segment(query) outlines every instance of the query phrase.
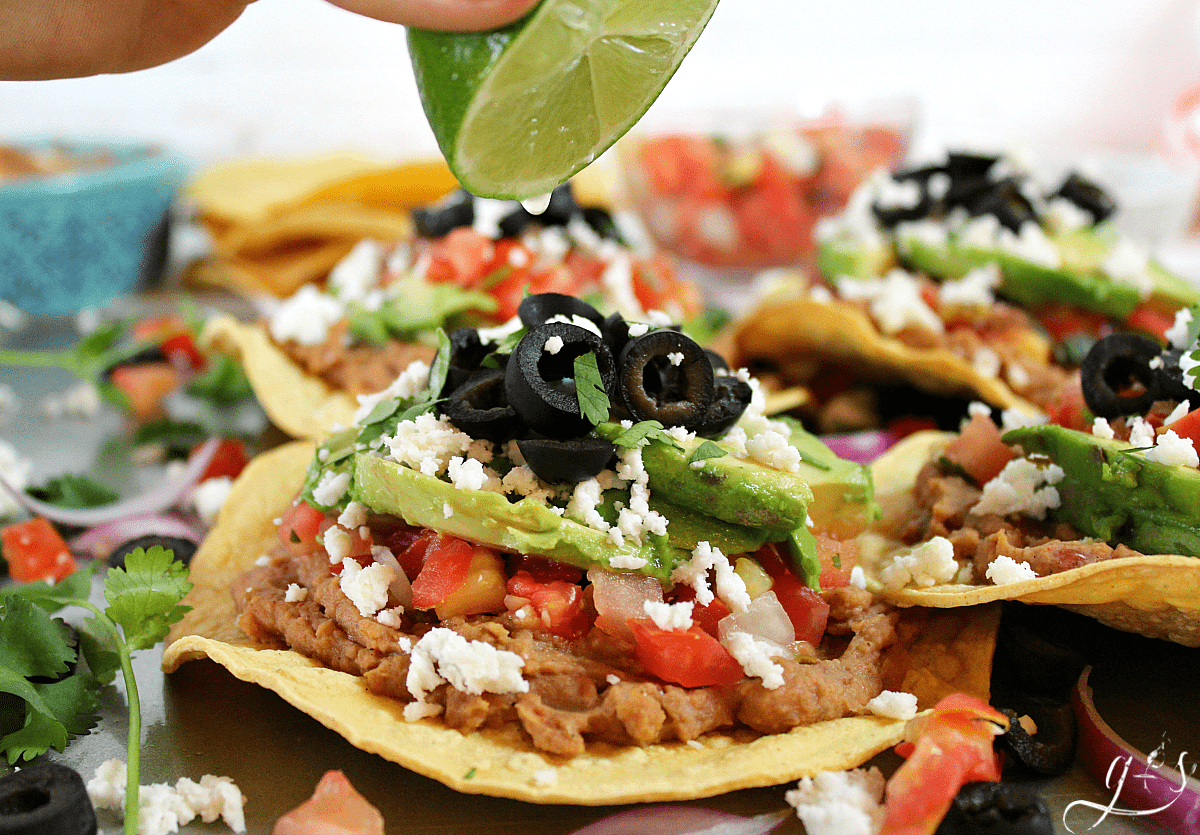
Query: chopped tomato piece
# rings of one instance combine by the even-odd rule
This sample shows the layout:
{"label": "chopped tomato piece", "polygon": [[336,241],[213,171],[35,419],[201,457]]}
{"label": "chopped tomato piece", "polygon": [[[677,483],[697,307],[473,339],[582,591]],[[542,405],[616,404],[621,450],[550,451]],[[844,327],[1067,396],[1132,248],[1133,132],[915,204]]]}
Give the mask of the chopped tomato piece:
{"label": "chopped tomato piece", "polygon": [[[245,445],[241,440],[233,438],[226,438],[221,440],[214,454],[200,479],[202,481],[210,478],[226,476],[233,478],[239,475],[248,463],[249,459]],[[201,444],[192,449],[193,454],[200,448]]]}
{"label": "chopped tomato piece", "polygon": [[432,529],[416,529],[415,537],[406,532],[398,533],[393,540],[384,540],[409,579],[416,577],[423,568],[427,555],[432,551],[441,547],[443,539],[450,539]]}
{"label": "chopped tomato piece", "polygon": [[1144,303],[1134,310],[1126,319],[1124,323],[1127,329],[1141,331],[1151,336],[1165,344],[1167,340],[1165,335],[1167,330],[1174,324],[1174,314],[1155,309]]}
{"label": "chopped tomato piece", "polygon": [[513,569],[512,574],[523,571],[539,582],[548,582],[552,580],[559,580],[570,583],[580,584],[584,575],[583,569],[560,561],[531,555],[519,555],[509,561]]}
{"label": "chopped tomato piece", "polygon": [[896,749],[906,760],[887,783],[885,819],[880,835],[929,835],[935,831],[958,791],[965,783],[975,781],[995,781],[1000,779],[1000,760],[993,747],[993,739],[1007,728],[1008,719],[987,704],[969,695],[955,693],[943,698],[930,714],[910,722],[905,736],[915,735]]}
{"label": "chopped tomato piece", "polygon": [[206,365],[206,359],[197,346],[194,336],[186,324],[177,316],[150,317],[138,322],[132,329],[132,335],[140,341],[157,343],[172,365],[183,370],[200,370]]}
{"label": "chopped tomato piece", "polygon": [[1059,391],[1057,401],[1047,409],[1049,422],[1068,428],[1083,431],[1090,431],[1089,413],[1083,396],[1080,372],[1076,371],[1072,375]]}
{"label": "chopped tomato piece", "polygon": [[454,537],[443,536],[427,550],[423,566],[412,582],[413,606],[418,609],[434,609],[440,619],[460,615],[503,611],[507,580],[502,559],[497,552],[484,546],[475,546]]}
{"label": "chopped tomato piece", "polygon": [[1070,337],[1083,334],[1099,338],[1112,328],[1107,317],[1100,313],[1092,312],[1068,305],[1049,305],[1036,310],[1033,314],[1057,344]]}
{"label": "chopped tomato piece", "polygon": [[8,561],[10,577],[19,582],[31,582],[40,580],[59,581],[76,570],[77,564],[63,538],[48,520],[42,517],[35,517],[28,520],[4,527],[0,532],[4,558]]}
{"label": "chopped tomato piece", "polygon": [[460,227],[453,230],[429,249],[429,262],[425,277],[430,283],[449,283],[468,288],[476,287],[487,274],[495,253],[494,244],[490,238],[469,227]]}
{"label": "chopped tomato piece", "polygon": [[298,500],[291,507],[283,517],[278,530],[279,542],[299,549],[308,550],[315,546],[316,538],[321,524],[325,519],[324,512]]}
{"label": "chopped tomato piece", "polygon": [[768,545],[755,552],[754,557],[773,580],[772,588],[792,623],[796,634],[796,639],[818,645],[824,634],[830,607],[821,597],[804,583],[788,566],[773,545]]}
{"label": "chopped tomato piece", "polygon": [[672,593],[670,602],[680,602],[693,601],[692,622],[714,637],[719,636],[719,622],[732,612],[723,601],[715,597],[709,604],[701,605],[695,601],[696,593],[691,586],[683,584],[677,584]]}
{"label": "chopped tomato piece", "polygon": [[639,147],[637,155],[638,161],[653,190],[658,193],[668,195],[682,195],[687,194],[711,196],[724,190],[717,174],[718,156],[715,144],[703,137],[679,135],[668,135],[649,139]]}
{"label": "chopped tomato piece", "polygon": [[635,655],[649,673],[665,681],[678,684],[685,688],[733,684],[743,679],[745,674],[739,662],[711,635],[696,624],[686,631],[661,629],[649,618],[629,618],[628,624],[633,634]]}
{"label": "chopped tomato piece", "polygon": [[1167,430],[1174,431],[1179,437],[1189,439],[1195,447],[1200,440],[1200,409],[1194,409],[1175,422],[1167,426]]}
{"label": "chopped tomato piece", "polygon": [[516,572],[507,582],[505,604],[511,611],[530,604],[548,631],[566,638],[579,638],[589,629],[592,620],[584,606],[585,601],[582,586],[560,580],[538,580],[524,570]]}
{"label": "chopped tomato piece", "polygon": [[273,829],[273,835],[380,835],[384,834],[384,820],[382,814],[360,794],[353,787],[341,771],[326,771],[310,798],[278,819]]}
{"label": "chopped tomato piece", "polygon": [[129,401],[131,414],[138,420],[146,420],[163,414],[163,400],[179,387],[181,380],[179,372],[170,364],[163,361],[143,364],[118,366],[112,370],[110,377],[111,382]]}
{"label": "chopped tomato piece", "polygon": [[983,485],[996,476],[1015,455],[1014,451],[1001,440],[1001,432],[990,416],[978,413],[972,415],[962,428],[959,435],[944,450],[945,457],[963,468],[979,485]]}
{"label": "chopped tomato piece", "polygon": [[852,539],[842,540],[823,534],[817,534],[815,538],[817,543],[818,555],[821,565],[819,580],[820,587],[824,589],[844,587],[850,584],[851,573],[858,561],[859,551],[858,542]]}

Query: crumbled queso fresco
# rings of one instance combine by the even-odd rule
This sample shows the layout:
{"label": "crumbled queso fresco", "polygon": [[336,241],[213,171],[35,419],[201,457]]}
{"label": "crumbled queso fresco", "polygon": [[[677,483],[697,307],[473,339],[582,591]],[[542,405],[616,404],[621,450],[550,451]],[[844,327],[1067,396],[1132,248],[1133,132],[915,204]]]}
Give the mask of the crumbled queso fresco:
{"label": "crumbled queso fresco", "polygon": [[[198,817],[205,823],[212,823],[220,819],[235,833],[246,832],[244,806],[246,799],[231,778],[205,775],[198,782],[182,777],[173,785],[158,783],[139,787],[138,835],[165,835],[175,832]],[[127,768],[123,760],[111,759],[101,764],[85,786],[89,797],[96,810],[110,810],[123,817],[124,812]]]}

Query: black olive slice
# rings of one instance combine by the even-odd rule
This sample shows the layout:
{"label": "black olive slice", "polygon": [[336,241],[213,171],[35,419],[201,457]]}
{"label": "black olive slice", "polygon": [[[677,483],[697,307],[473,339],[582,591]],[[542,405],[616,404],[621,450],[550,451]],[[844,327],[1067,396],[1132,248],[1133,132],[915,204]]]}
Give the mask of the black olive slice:
{"label": "black olive slice", "polygon": [[545,323],[553,317],[561,315],[570,318],[576,315],[583,317],[600,328],[605,321],[603,316],[589,303],[575,296],[557,293],[541,293],[524,297],[518,307],[518,315],[525,328],[533,329]]}
{"label": "black olive slice", "polygon": [[1068,200],[1075,205],[1091,214],[1095,223],[1100,223],[1115,213],[1117,207],[1113,198],[1101,186],[1073,171],[1067,175],[1062,184],[1052,197],[1061,197]]}
{"label": "black olive slice", "polygon": [[715,372],[728,372],[730,369],[729,364],[723,356],[714,350],[706,348],[705,353],[709,359]]}
{"label": "black olive slice", "polygon": [[105,380],[111,379],[112,373],[118,368],[169,362],[168,358],[160,346],[150,346],[104,369],[101,373],[101,377]]}
{"label": "black olive slice", "polygon": [[1089,409],[1098,417],[1109,418],[1146,412],[1155,400],[1163,399],[1157,388],[1158,375],[1149,363],[1162,352],[1158,343],[1147,337],[1132,333],[1116,333],[1100,339],[1087,354],[1081,366],[1081,382],[1083,395]]}
{"label": "black olive slice", "polygon": [[503,443],[521,434],[523,427],[521,419],[507,400],[504,369],[481,369],[469,375],[465,381],[449,394],[449,398],[442,408],[442,413],[452,424],[473,437],[482,438],[498,443]]}
{"label": "black olive slice", "polygon": [[974,153],[970,152],[948,152],[945,169],[953,179],[968,178],[986,178],[995,164],[999,161],[1000,156]]}
{"label": "black olive slice", "polygon": [[0,777],[0,835],[95,835],[98,829],[96,817],[81,776],[71,768],[55,762],[42,762]]}
{"label": "black olive slice", "polygon": [[[1076,722],[1073,710],[1069,703],[1025,696],[1015,700],[1015,706],[1000,709],[1010,720],[1010,727],[1000,738],[999,743],[1025,768],[1041,776],[1056,776],[1065,772],[1073,760],[1076,741]],[[1027,733],[1018,720],[1021,715],[1028,715],[1036,726],[1036,734]]]}
{"label": "black olive slice", "polygon": [[1014,232],[1019,232],[1022,225],[1028,221],[1036,221],[1037,215],[1029,200],[1022,192],[1017,181],[1013,178],[1006,178],[973,195],[964,205],[972,215],[990,214],[995,216],[1003,226]]}
{"label": "black olive slice", "polygon": [[1156,388],[1160,400],[1169,400],[1179,402],[1187,401],[1192,409],[1200,408],[1200,392],[1184,383],[1182,372],[1179,362],[1184,349],[1169,348],[1162,353],[1163,363],[1161,368],[1156,369]]}
{"label": "black olive slice", "polygon": [[[505,385],[508,401],[531,430],[551,438],[577,437],[590,431],[592,425],[580,411],[574,377],[574,359],[590,352],[594,354],[605,391],[611,395],[615,381],[615,362],[611,353],[598,335],[584,328],[560,322],[549,322],[529,331],[516,346],[506,368]],[[554,353],[545,349],[552,336],[563,342]]]}
{"label": "black olive slice", "polygon": [[531,470],[542,480],[551,483],[569,482],[575,483],[592,478],[605,469],[616,451],[615,445],[603,439],[588,436],[580,438],[564,440],[544,439],[523,439],[517,441],[517,445]]}
{"label": "black olive slice", "polygon": [[712,364],[702,347],[686,336],[674,330],[659,330],[631,340],[621,353],[618,386],[623,402],[636,420],[657,420],[667,426],[683,426],[690,431],[704,422],[714,397],[714,376]]}
{"label": "black olive slice", "polygon": [[935,831],[935,835],[1054,835],[1055,831],[1049,809],[1045,802],[1025,785],[1007,782],[980,781],[965,784],[958,792],[945,816]]}
{"label": "black olive slice", "polygon": [[629,331],[629,324],[619,312],[614,312],[605,318],[601,326],[601,331],[604,340],[615,357],[619,357],[630,338]]}
{"label": "black olive slice", "polygon": [[586,206],[581,209],[582,218],[593,231],[603,238],[622,244],[628,243],[610,213],[602,207],[596,206]]}
{"label": "black olive slice", "polygon": [[440,238],[457,228],[473,225],[475,217],[473,196],[467,191],[459,189],[432,207],[415,209],[412,213],[415,230],[419,236],[427,238]]}
{"label": "black olive slice", "polygon": [[730,375],[715,375],[714,380],[714,397],[707,413],[702,421],[694,430],[698,435],[713,438],[723,435],[738,421],[751,401],[753,391],[747,382]]}
{"label": "black olive slice", "polygon": [[110,567],[124,567],[126,557],[138,548],[149,549],[156,546],[172,551],[176,559],[187,565],[195,554],[198,544],[190,539],[152,534],[146,534],[130,540],[120,545],[109,554],[107,562]]}
{"label": "black olive slice", "polygon": [[449,360],[446,381],[439,395],[443,398],[449,397],[471,374],[478,370],[483,359],[491,353],[495,346],[493,342],[483,343],[476,328],[468,327],[460,327],[451,332],[449,336]]}

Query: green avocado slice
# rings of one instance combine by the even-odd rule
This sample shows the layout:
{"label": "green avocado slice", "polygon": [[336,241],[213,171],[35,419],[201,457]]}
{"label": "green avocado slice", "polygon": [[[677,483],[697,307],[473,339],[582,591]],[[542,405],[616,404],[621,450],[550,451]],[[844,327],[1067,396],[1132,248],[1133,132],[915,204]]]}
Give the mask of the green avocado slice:
{"label": "green avocado slice", "polygon": [[1057,486],[1062,505],[1051,513],[1088,535],[1115,544],[1124,544],[1144,554],[1179,554],[1200,557],[1200,470],[1151,461],[1122,443],[1056,425],[1048,424],[1011,430],[1002,437],[1007,444],[1020,446],[1030,456],[1043,456],[1062,468],[1065,474]]}

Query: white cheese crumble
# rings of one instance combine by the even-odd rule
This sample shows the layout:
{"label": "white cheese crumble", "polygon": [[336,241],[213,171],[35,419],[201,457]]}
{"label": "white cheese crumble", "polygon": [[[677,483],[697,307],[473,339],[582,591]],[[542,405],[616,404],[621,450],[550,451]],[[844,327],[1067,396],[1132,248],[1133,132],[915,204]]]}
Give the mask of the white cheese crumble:
{"label": "white cheese crumble", "polygon": [[217,476],[203,480],[197,484],[188,499],[188,503],[193,507],[203,523],[208,526],[212,526],[232,489],[233,479],[229,476]]}
{"label": "white cheese crumble", "polygon": [[668,360],[672,366],[680,366],[684,359],[684,354],[681,352],[669,352],[667,355]]}
{"label": "white cheese crumble", "polygon": [[561,351],[565,344],[562,338],[556,334],[546,339],[543,347],[543,351],[552,355],[556,355]]}
{"label": "white cheese crumble", "polygon": [[645,323],[635,322],[628,325],[628,335],[632,338],[638,338],[644,335],[650,331],[650,325]]}
{"label": "white cheese crumble", "polygon": [[443,502],[443,506],[442,509],[443,513],[443,517],[447,519],[451,518],[454,514],[453,507],[447,502]]}
{"label": "white cheese crumble", "polygon": [[290,583],[287,588],[284,597],[284,601],[289,603],[296,602],[302,602],[307,599],[308,593],[307,588],[294,583]]}
{"label": "white cheese crumble", "polygon": [[872,318],[884,334],[893,335],[906,328],[913,327],[937,333],[944,332],[944,324],[941,318],[925,301],[921,294],[921,285],[917,278],[901,269],[893,269],[882,278],[856,279],[842,278],[837,289],[844,299],[866,301]]}
{"label": "white cheese crumble", "polygon": [[1191,439],[1182,437],[1172,430],[1168,430],[1158,437],[1156,445],[1144,453],[1146,459],[1169,466],[1195,467],[1200,466],[1200,459]]}
{"label": "white cheese crumble", "polygon": [[[219,817],[234,833],[246,832],[244,813],[245,798],[231,778],[205,775],[198,782],[182,777],[173,787],[163,782],[139,787],[138,835],[165,835],[179,831],[179,827],[187,824],[198,817],[205,823],[214,823]],[[110,810],[123,818],[127,769],[125,763],[118,759],[110,759],[101,764],[86,785],[89,798],[96,809]]]}
{"label": "white cheese crumble", "polygon": [[773,658],[788,655],[786,649],[770,641],[760,639],[744,631],[732,630],[721,636],[720,642],[740,664],[747,676],[760,678],[765,689],[779,689],[784,683],[782,666],[774,662]]}
{"label": "white cheese crumble", "polygon": [[317,485],[312,489],[312,498],[319,506],[330,507],[337,504],[345,495],[350,483],[350,472],[337,472],[331,470],[323,473]]}
{"label": "white cheese crumble", "polygon": [[917,697],[913,694],[899,691],[884,690],[866,703],[866,710],[876,715],[906,721],[916,716],[918,707]]}
{"label": "white cheese crumble", "polygon": [[1054,463],[1043,467],[1025,458],[1017,458],[1007,463],[999,474],[984,485],[981,498],[970,511],[975,514],[980,515],[992,513],[1003,516],[1014,513],[1020,513],[1039,519],[1045,518],[1046,510],[1059,507],[1061,499],[1055,486],[1064,476],[1064,470]]}
{"label": "white cheese crumble", "polygon": [[334,526],[327,529],[322,538],[322,543],[328,553],[330,564],[340,564],[350,553],[352,545],[349,532],[339,527]]}
{"label": "white cheese crumble", "polygon": [[676,566],[671,575],[672,582],[689,584],[696,592],[696,602],[703,606],[708,605],[716,598],[708,583],[708,572],[715,569],[717,590],[716,594],[734,612],[744,612],[749,608],[751,601],[743,579],[736,572],[720,549],[711,545],[708,541],[700,541],[693,550],[690,558]]}
{"label": "white cheese crumble", "polygon": [[376,562],[364,568],[354,559],[342,559],[339,583],[342,591],[363,617],[371,617],[388,605],[388,587],[396,578],[396,573],[392,567],[383,563]]}
{"label": "white cheese crumble", "polygon": [[1152,447],[1156,440],[1156,433],[1153,425],[1140,416],[1134,416],[1129,422],[1129,443],[1131,447],[1138,448]]}
{"label": "white cheese crumble", "polygon": [[[88,419],[96,416],[100,410],[101,400],[97,386],[90,379],[76,383],[58,394],[46,395],[39,404],[41,416],[49,420],[64,418]],[[16,399],[11,388],[8,388],[8,395],[5,399],[6,410],[10,410]]]}
{"label": "white cheese crumble", "polygon": [[371,239],[365,239],[358,242],[353,248],[329,273],[328,286],[343,301],[365,301],[370,290],[378,287],[384,265],[385,255],[382,243]]}
{"label": "white cheese crumble", "polygon": [[338,524],[348,529],[356,529],[367,524],[368,517],[368,509],[366,505],[357,501],[350,501],[337,519]]}
{"label": "white cheese crumble", "polygon": [[1131,287],[1136,290],[1141,298],[1149,296],[1153,288],[1153,279],[1150,273],[1150,255],[1148,249],[1122,236],[1116,243],[1100,267],[1115,283]]}
{"label": "white cheese crumble", "polygon": [[427,384],[430,371],[429,365],[421,360],[413,360],[388,387],[378,393],[359,395],[357,399],[359,405],[354,417],[355,424],[360,423],[379,403],[396,398],[409,399],[424,390]]}
{"label": "white cheese crumble", "polygon": [[1188,330],[1193,318],[1191,308],[1182,308],[1175,313],[1173,325],[1165,331],[1164,335],[1172,348],[1181,349],[1188,347]]}
{"label": "white cheese crumble", "polygon": [[1048,415],[1039,412],[1035,413],[1027,412],[1013,408],[1001,411],[1001,431],[1005,432],[1015,429],[1042,425],[1048,422]]}
{"label": "white cheese crumble", "polygon": [[950,581],[958,571],[958,564],[955,560],[953,545],[947,538],[938,536],[916,546],[906,553],[897,553],[892,559],[880,572],[880,578],[887,588],[896,590],[910,584],[920,587],[927,587]]}
{"label": "white cheese crumble", "polygon": [[1037,574],[1026,561],[1018,562],[1012,558],[1005,555],[999,555],[986,568],[985,576],[996,585],[1003,585],[1036,578]]}
{"label": "white cheese crumble", "polygon": [[382,437],[394,460],[426,475],[437,476],[445,471],[451,457],[464,455],[470,448],[474,440],[442,418],[426,413],[408,421],[402,421],[397,425],[395,435]]}
{"label": "white cheese crumble", "polygon": [[452,484],[459,490],[489,490],[496,492],[503,490],[501,480],[497,474],[477,459],[458,456],[452,456],[449,461],[447,467],[447,474]]}
{"label": "white cheese crumble", "polygon": [[[1185,400],[1179,403],[1163,421],[1163,428],[1168,427],[1180,420],[1191,411],[1190,402]],[[1161,360],[1161,356],[1156,358]]]}
{"label": "white cheese crumble", "polygon": [[971,363],[974,370],[983,377],[990,378],[998,378],[1002,369],[1002,359],[996,351],[986,346],[979,346],[974,352],[971,358]]}
{"label": "white cheese crumble", "polygon": [[939,304],[954,307],[989,307],[995,302],[994,292],[1001,282],[1001,274],[999,266],[993,261],[985,265],[972,270],[960,278],[943,282],[938,289]]}
{"label": "white cheese crumble", "polygon": [[864,570],[861,566],[857,565],[852,568],[850,576],[850,585],[863,590],[867,589],[867,578]]}
{"label": "white cheese crumble", "polygon": [[785,793],[785,801],[794,808],[808,835],[875,835],[882,827],[885,815],[885,808],[882,803],[886,781],[879,769],[873,766],[868,769],[856,769],[848,771],[827,771],[800,780],[796,788]]}
{"label": "white cheese crumble", "polygon": [[426,702],[425,697],[430,691],[445,681],[457,689],[470,694],[528,692],[529,684],[521,674],[525,662],[521,656],[513,652],[499,649],[482,641],[471,641],[446,627],[435,627],[428,632],[412,647],[406,686],[416,699],[404,708],[405,720],[412,721],[439,713],[439,708]]}
{"label": "white cheese crumble", "polygon": [[404,610],[403,606],[397,606],[391,608],[383,609],[375,615],[375,619],[383,625],[393,628],[399,628],[401,624],[401,620]]}
{"label": "white cheese crumble", "polygon": [[1108,420],[1102,417],[1094,417],[1091,431],[1094,436],[1110,440],[1115,439],[1115,432]]}
{"label": "white cheese crumble", "polygon": [[642,603],[645,612],[659,628],[665,631],[686,631],[692,627],[693,623],[692,615],[693,607],[693,601],[686,601],[675,603],[669,603],[651,600],[647,600]]}
{"label": "white cheese crumble", "polygon": [[290,297],[282,302],[269,319],[268,327],[272,337],[281,343],[293,340],[302,345],[318,345],[327,338],[329,328],[345,315],[342,302],[311,284],[306,284]]}
{"label": "white cheese crumble", "polygon": [[569,316],[562,314],[558,314],[547,319],[547,323],[563,323],[576,326],[589,331],[598,336],[602,336],[599,327],[591,320],[584,316],[577,314],[573,314]]}

